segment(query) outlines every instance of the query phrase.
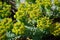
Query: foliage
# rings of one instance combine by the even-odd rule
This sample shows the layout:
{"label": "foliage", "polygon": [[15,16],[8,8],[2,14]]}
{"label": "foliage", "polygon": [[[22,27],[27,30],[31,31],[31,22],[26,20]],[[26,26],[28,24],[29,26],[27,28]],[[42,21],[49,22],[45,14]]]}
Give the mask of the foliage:
{"label": "foliage", "polygon": [[[52,19],[50,19],[52,17],[52,18],[56,18],[60,16],[56,16],[56,15],[59,15],[59,13],[56,12],[59,12],[60,11],[55,9],[53,11],[51,10],[52,4],[50,0],[44,0],[43,2],[42,0],[36,0],[36,3],[34,4],[32,3],[32,4],[26,2],[25,4],[20,4],[20,7],[18,8],[18,10],[14,16],[14,18],[16,18],[17,22],[21,22],[24,23],[25,26],[28,30],[29,28],[31,29],[31,27],[34,27],[40,29],[40,31],[42,31],[42,34],[45,33],[45,34],[53,34],[54,35],[54,30],[56,30],[56,26],[53,25]],[[54,1],[54,4],[55,4],[55,1]],[[59,7],[58,5],[55,5]],[[31,30],[28,33],[30,33]],[[33,35],[31,34],[30,36]],[[55,15],[54,13],[56,13]],[[32,31],[31,33],[33,33]],[[57,33],[60,34],[60,33]],[[53,12],[55,12],[53,13]],[[51,13],[52,12],[52,13]],[[26,26],[27,26],[27,27]],[[26,31],[27,32],[27,31]],[[42,35],[43,36],[43,35]],[[40,37],[41,37],[41,36]]]}
{"label": "foliage", "polygon": [[0,9],[2,9],[2,2],[0,2]]}
{"label": "foliage", "polygon": [[35,3],[36,0],[25,0],[30,3]]}
{"label": "foliage", "polygon": [[[14,21],[11,17],[10,19],[11,13],[11,5],[8,5],[5,1],[2,5],[2,2],[0,2],[0,40],[17,40],[15,39],[23,37],[27,38],[31,38],[33,40],[43,40],[43,37],[46,37],[46,35],[50,35],[51,34],[55,36],[60,36],[60,23],[59,22],[53,23],[53,20],[52,19],[60,17],[60,4],[59,6],[60,2],[60,1],[56,0],[52,1],[53,0],[35,0],[37,1],[33,0],[25,0],[28,1],[24,3],[20,3],[20,5],[18,9],[18,10],[14,15],[15,20]],[[18,4],[17,1],[16,3]],[[33,3],[30,3],[31,2]]]}
{"label": "foliage", "polygon": [[[59,12],[60,7],[60,5],[59,7],[60,1],[58,0],[53,0],[55,1],[51,0],[43,0],[45,1],[41,0],[36,0],[36,3],[39,5],[41,5],[42,11],[42,13],[44,13],[44,15],[51,18],[55,18],[60,17],[59,14],[60,16],[60,10]],[[45,10],[46,11],[44,11],[44,10]]]}

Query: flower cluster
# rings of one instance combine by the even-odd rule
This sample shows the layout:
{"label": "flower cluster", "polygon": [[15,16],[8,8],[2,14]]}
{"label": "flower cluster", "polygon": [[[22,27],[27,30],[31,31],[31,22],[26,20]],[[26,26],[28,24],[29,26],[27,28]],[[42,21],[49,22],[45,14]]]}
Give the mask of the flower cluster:
{"label": "flower cluster", "polygon": [[60,1],[58,0],[54,0],[54,4],[56,5],[59,5],[60,3]]}
{"label": "flower cluster", "polygon": [[2,5],[2,2],[0,2],[0,18],[9,17],[11,14],[10,9],[11,11],[11,6],[5,3]]}
{"label": "flower cluster", "polygon": [[56,22],[58,23],[55,23],[55,28],[53,28],[52,34],[56,36],[59,35],[60,35],[60,23]]}
{"label": "flower cluster", "polygon": [[25,34],[24,33],[26,29],[24,24],[20,22],[15,22],[17,23],[14,23],[12,31],[14,33],[17,35],[21,34]]}
{"label": "flower cluster", "polygon": [[51,0],[36,0],[37,5],[39,3],[41,5],[46,6],[44,7],[51,6]]}
{"label": "flower cluster", "polygon": [[[40,17],[43,17],[43,14],[41,12],[40,6],[36,4],[30,4],[26,2],[25,4],[20,4],[20,8],[19,6],[18,10],[14,16],[14,18],[17,18],[15,19],[23,22],[26,24],[26,23],[30,25],[31,23],[34,24],[31,22],[36,21],[38,21],[36,20]],[[35,23],[36,22],[34,22],[34,23]]]}
{"label": "flower cluster", "polygon": [[1,19],[0,22],[0,35],[1,39],[0,37],[1,40],[6,36],[5,33],[10,30],[11,30],[13,24],[12,23],[12,19],[10,18],[3,18],[5,19]]}
{"label": "flower cluster", "polygon": [[[20,6],[18,10],[14,16],[15,18],[16,16],[16,19],[19,19],[17,20],[21,19],[25,17],[27,17],[31,19],[36,19],[41,15],[41,11],[40,13],[41,9],[40,11],[39,6],[35,4],[29,4],[27,3],[22,5],[21,3]],[[20,17],[17,17],[18,16]]]}
{"label": "flower cluster", "polygon": [[51,21],[48,17],[44,17],[37,20],[37,27],[41,29],[43,31],[46,29],[50,30],[50,29],[52,26],[52,19]]}

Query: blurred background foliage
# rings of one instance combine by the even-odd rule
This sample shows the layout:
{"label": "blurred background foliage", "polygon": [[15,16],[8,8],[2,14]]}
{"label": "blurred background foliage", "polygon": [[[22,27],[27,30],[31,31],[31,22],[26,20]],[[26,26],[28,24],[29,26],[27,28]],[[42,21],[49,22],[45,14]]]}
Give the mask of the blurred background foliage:
{"label": "blurred background foliage", "polygon": [[57,40],[58,39],[59,40],[60,36],[60,1],[58,0],[1,0],[0,3],[0,40],[51,40],[49,39],[53,40]]}

